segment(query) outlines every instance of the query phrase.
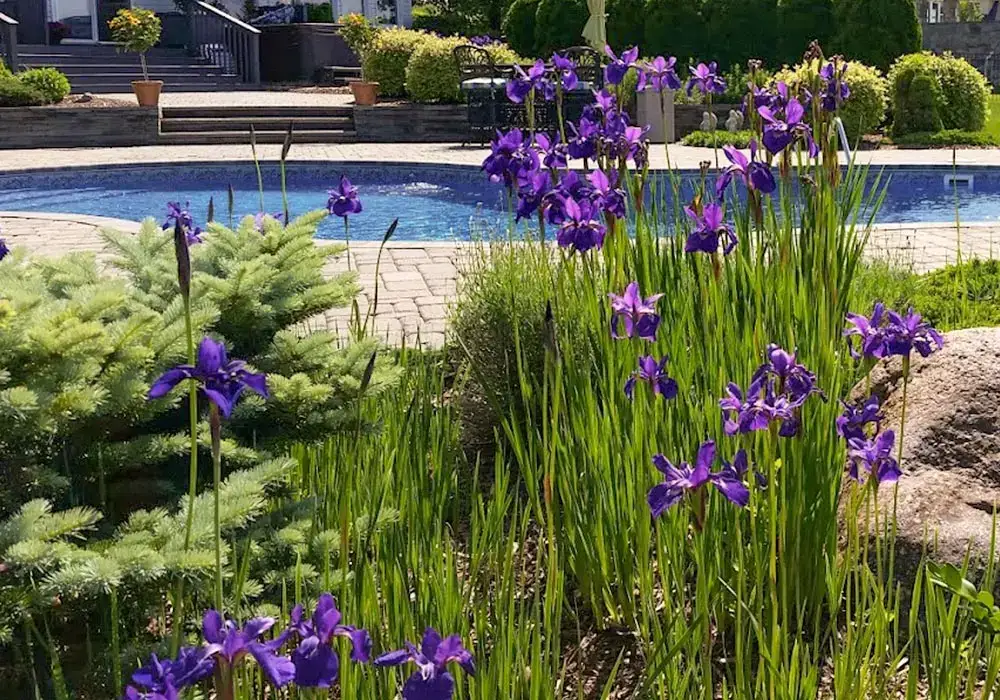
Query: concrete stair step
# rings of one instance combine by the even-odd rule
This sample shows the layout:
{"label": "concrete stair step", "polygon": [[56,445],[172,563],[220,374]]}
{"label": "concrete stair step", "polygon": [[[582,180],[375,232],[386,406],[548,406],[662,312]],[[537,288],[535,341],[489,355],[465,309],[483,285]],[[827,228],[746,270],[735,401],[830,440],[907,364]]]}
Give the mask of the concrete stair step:
{"label": "concrete stair step", "polygon": [[[137,64],[123,64],[95,64],[86,66],[77,64],[69,66],[54,66],[69,77],[78,76],[137,73],[141,72],[141,67]],[[149,72],[167,75],[224,75],[223,69],[214,66],[160,65],[148,65]],[[39,66],[42,64],[26,64]]]}
{"label": "concrete stair step", "polygon": [[[80,94],[86,92],[97,94],[109,94],[132,93],[131,81],[121,81],[119,82],[73,82],[71,86],[72,94]],[[242,86],[238,84],[233,85],[215,82],[193,82],[189,83],[172,83],[164,85],[163,93],[174,92],[201,92],[234,91],[241,90]]]}
{"label": "concrete stair step", "polygon": [[229,118],[256,119],[282,119],[287,120],[291,118],[324,118],[347,117],[353,119],[353,107],[349,105],[332,105],[330,106],[249,106],[245,107],[233,106],[178,107],[164,107],[163,112],[164,119],[175,119],[184,118],[188,119]]}
{"label": "concrete stair step", "polygon": [[164,118],[161,122],[161,133],[176,133],[239,132],[248,133],[251,126],[259,133],[274,131],[286,132],[291,122],[296,136],[301,133],[316,131],[342,131],[353,130],[354,125],[353,118],[344,116],[322,117],[263,118],[255,116],[250,118]]}
{"label": "concrete stair step", "polygon": [[[192,133],[179,132],[169,133],[161,133],[159,143],[173,145],[250,144],[249,130],[243,131]],[[299,132],[294,139],[294,143],[352,143],[356,141],[356,133],[352,130],[316,130]],[[284,142],[286,131],[258,131],[255,135],[257,144],[280,144]]]}

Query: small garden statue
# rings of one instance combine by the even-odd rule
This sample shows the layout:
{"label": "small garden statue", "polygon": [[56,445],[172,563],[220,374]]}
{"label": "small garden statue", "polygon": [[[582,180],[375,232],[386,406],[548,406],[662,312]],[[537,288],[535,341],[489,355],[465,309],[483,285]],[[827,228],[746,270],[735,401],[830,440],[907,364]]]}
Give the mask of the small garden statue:
{"label": "small garden statue", "polygon": [[700,125],[700,130],[706,132],[713,132],[717,129],[718,119],[717,115],[712,112],[707,111],[703,113],[703,118]]}
{"label": "small garden statue", "polygon": [[739,131],[743,128],[744,118],[742,111],[738,110],[729,110],[729,116],[725,123],[725,126],[728,132],[735,133]]}
{"label": "small garden statue", "polygon": [[159,42],[161,34],[161,20],[152,10],[138,9],[120,9],[115,17],[108,22],[113,40],[121,45],[122,50],[138,53],[144,80],[131,82],[140,106],[157,106],[163,82],[149,79],[148,69],[145,54]]}

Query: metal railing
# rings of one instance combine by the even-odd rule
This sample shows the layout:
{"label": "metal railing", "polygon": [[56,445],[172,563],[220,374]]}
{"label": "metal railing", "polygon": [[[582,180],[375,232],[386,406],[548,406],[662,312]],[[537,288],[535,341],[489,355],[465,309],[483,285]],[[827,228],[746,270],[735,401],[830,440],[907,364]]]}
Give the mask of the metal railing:
{"label": "metal railing", "polygon": [[17,32],[18,22],[0,11],[0,61],[2,61],[13,71],[18,71],[19,63]]}
{"label": "metal railing", "polygon": [[189,15],[193,42],[193,49],[201,56],[228,73],[238,75],[245,84],[260,85],[260,31],[201,0],[196,0],[191,6]]}

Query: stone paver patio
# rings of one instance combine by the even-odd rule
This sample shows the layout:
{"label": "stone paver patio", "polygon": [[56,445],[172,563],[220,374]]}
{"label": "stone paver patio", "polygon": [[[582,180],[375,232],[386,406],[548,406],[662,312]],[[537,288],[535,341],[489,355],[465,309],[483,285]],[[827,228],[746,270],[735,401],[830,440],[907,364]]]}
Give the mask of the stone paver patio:
{"label": "stone paver patio", "polygon": [[[375,326],[376,333],[391,343],[403,342],[439,346],[443,343],[448,305],[456,293],[462,259],[471,249],[467,242],[404,242],[388,244],[378,274],[378,310]],[[83,166],[176,162],[203,163],[250,160],[249,146],[164,146],[106,149],[0,150],[0,171]],[[9,243],[46,255],[59,255],[72,251],[90,251],[102,256],[99,228],[106,226],[133,231],[137,223],[80,215],[0,212],[0,229]],[[922,272],[956,261],[959,239],[953,224],[906,224],[879,226],[872,232],[867,253]],[[399,162],[479,166],[488,150],[451,144],[347,144],[293,146],[291,160],[342,162]],[[358,272],[362,291],[357,301],[363,317],[374,299],[377,243],[357,242],[351,245],[350,266]],[[943,150],[861,152],[858,160],[873,165],[952,165],[952,152]],[[1000,223],[966,223],[961,230],[961,247],[963,256],[995,257],[1000,241]],[[701,161],[714,159],[711,149],[672,146],[669,153],[675,167],[696,168]],[[957,166],[1000,166],[1000,149],[958,151]],[[352,310],[338,309],[310,321],[308,326],[346,333]],[[281,146],[260,146],[257,151],[263,161],[277,160]],[[666,162],[662,146],[651,149],[652,168],[663,168]],[[277,93],[281,95],[298,94],[303,103],[347,96]],[[332,260],[327,271],[331,273],[348,268],[347,255]],[[258,93],[245,93],[248,100]]]}

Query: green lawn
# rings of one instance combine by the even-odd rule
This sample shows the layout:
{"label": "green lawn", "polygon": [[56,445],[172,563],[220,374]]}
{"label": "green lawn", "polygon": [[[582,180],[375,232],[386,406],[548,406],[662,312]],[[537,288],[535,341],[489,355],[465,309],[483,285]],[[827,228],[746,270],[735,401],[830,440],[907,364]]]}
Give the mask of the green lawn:
{"label": "green lawn", "polygon": [[1000,95],[992,95],[990,98],[990,113],[984,131],[999,139],[1000,137]]}

